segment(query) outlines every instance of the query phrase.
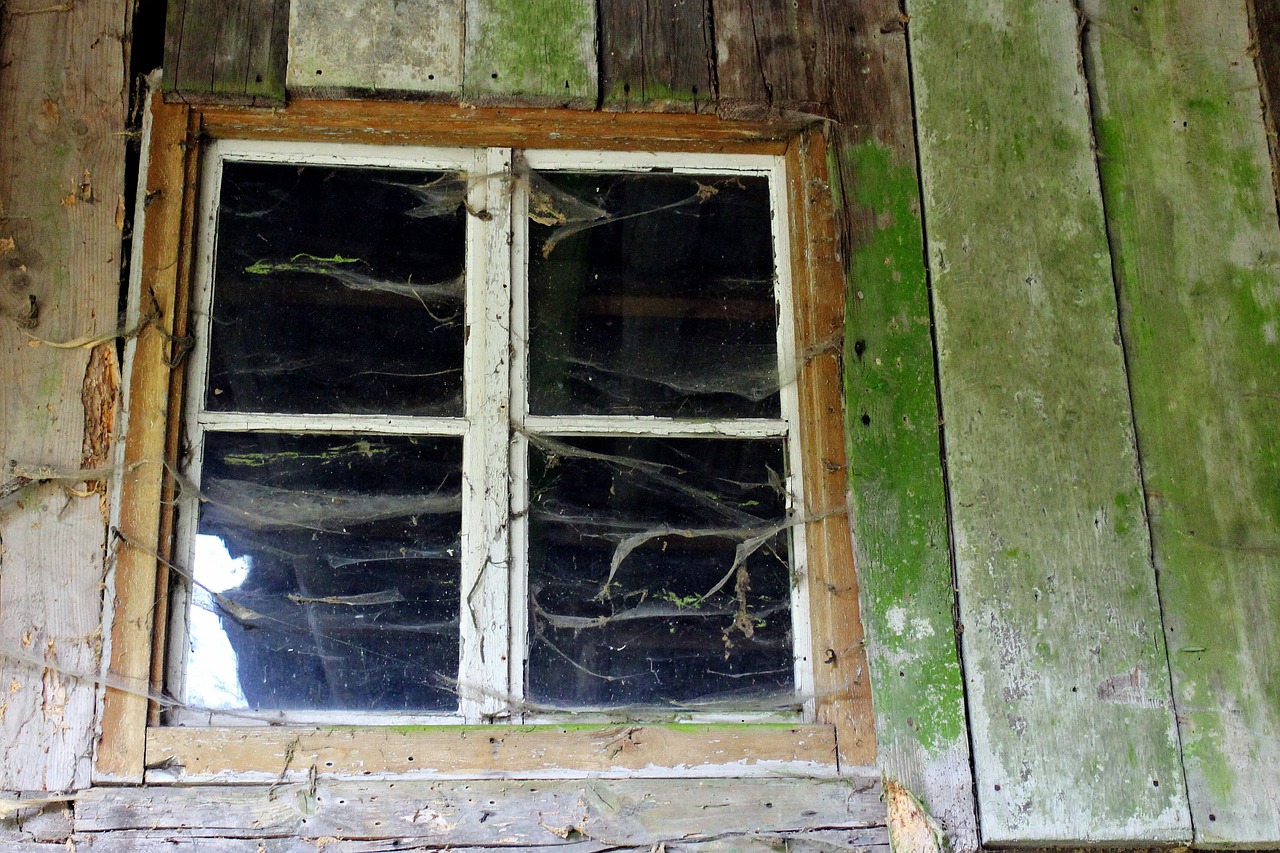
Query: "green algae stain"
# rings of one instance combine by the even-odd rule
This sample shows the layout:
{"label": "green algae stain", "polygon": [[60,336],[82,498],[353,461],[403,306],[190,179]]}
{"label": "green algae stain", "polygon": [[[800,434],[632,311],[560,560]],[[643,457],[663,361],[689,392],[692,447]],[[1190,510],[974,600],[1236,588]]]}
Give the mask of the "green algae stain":
{"label": "green algae stain", "polygon": [[[955,641],[952,592],[939,447],[938,416],[918,180],[914,169],[897,164],[892,151],[872,141],[828,149],[835,202],[861,208],[877,226],[860,235],[861,243],[852,248],[847,266],[848,298],[845,350],[846,431],[860,577],[864,589],[878,733],[883,748],[914,739],[930,756],[940,755],[964,738],[963,685]],[[839,176],[852,176],[852,185],[840,186]]]}
{"label": "green algae stain", "polygon": [[595,16],[593,4],[579,0],[540,0],[524,3],[509,3],[504,0],[486,0],[479,4],[483,12],[468,16],[468,26],[479,27],[475,40],[470,39],[465,72],[465,89],[472,94],[532,95],[569,100],[596,97],[593,58],[588,55],[594,42]]}

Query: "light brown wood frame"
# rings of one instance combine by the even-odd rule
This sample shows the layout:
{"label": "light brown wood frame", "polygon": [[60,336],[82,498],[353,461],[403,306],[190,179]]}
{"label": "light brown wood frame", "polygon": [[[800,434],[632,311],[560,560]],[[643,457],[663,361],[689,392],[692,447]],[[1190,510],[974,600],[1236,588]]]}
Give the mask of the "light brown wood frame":
{"label": "light brown wood frame", "polygon": [[[823,129],[787,123],[731,122],[712,117],[501,109],[382,102],[302,101],[274,110],[165,104],[158,94],[152,98],[141,277],[144,314],[150,305],[156,316],[138,337],[133,361],[115,568],[110,661],[95,768],[98,783],[254,781],[327,776],[539,776],[564,773],[672,776],[736,775],[766,766],[828,774],[874,764],[876,745],[848,513],[841,366],[845,281],[838,251]],[[173,464],[177,463],[183,376],[180,339],[186,333],[199,150],[203,140],[221,138],[600,150],[659,150],[785,155],[788,177],[800,414],[816,722],[802,724],[525,726],[177,728],[157,725],[163,675],[169,555],[173,544]]]}

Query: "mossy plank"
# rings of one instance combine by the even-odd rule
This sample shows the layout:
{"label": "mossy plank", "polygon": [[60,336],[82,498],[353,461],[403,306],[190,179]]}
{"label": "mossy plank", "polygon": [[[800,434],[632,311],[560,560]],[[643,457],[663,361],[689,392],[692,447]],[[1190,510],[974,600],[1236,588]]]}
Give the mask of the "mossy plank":
{"label": "mossy plank", "polygon": [[463,98],[472,102],[537,102],[554,106],[595,107],[598,99],[596,48],[596,7],[593,0],[530,0],[516,4],[507,0],[466,0]]}
{"label": "mossy plank", "polygon": [[1121,314],[1156,557],[1197,844],[1253,847],[1280,843],[1280,632],[1280,283],[1280,239],[1245,0],[1178,0],[1140,4],[1089,0],[1086,39],[1101,158],[1103,187],[1121,297]]}
{"label": "mossy plank", "polygon": [[839,205],[847,292],[846,326],[843,344],[852,524],[872,678],[880,765],[887,778],[909,789],[947,828],[954,851],[974,850],[977,839],[961,671],[957,650],[934,359],[906,40],[897,0],[856,3],[810,3],[817,36],[812,76],[829,81],[829,111],[836,122],[828,149],[833,192]]}
{"label": "mossy plank", "polygon": [[1085,82],[1081,73],[1076,8],[1072,0],[913,0],[908,5],[930,261],[964,657],[982,836],[989,844],[1178,842],[1191,838],[1142,493]]}
{"label": "mossy plank", "polygon": [[714,106],[714,46],[711,33],[710,0],[667,0],[657,3],[638,3],[633,0],[600,0],[600,68],[602,103],[606,110],[638,109],[687,112],[700,112]]}

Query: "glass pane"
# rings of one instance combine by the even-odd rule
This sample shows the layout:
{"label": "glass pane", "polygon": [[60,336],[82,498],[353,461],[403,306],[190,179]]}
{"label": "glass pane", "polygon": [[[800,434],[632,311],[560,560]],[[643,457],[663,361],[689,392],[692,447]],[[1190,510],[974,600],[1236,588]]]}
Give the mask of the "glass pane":
{"label": "glass pane", "polygon": [[780,440],[664,439],[648,438],[538,439],[530,458],[530,639],[527,692],[535,704],[562,707],[641,706],[708,711],[777,710],[795,702],[791,634],[789,540],[783,483],[783,448]]}
{"label": "glass pane", "polygon": [[370,436],[212,433],[206,435],[200,515],[193,570],[195,579],[186,670],[188,703],[201,707],[233,709],[327,709],[453,711],[459,655],[461,439]]}
{"label": "glass pane", "polygon": [[219,212],[207,408],[216,411],[462,415],[465,178],[449,173],[228,161],[224,166]]}
{"label": "glass pane", "polygon": [[779,413],[773,254],[768,183],[764,177],[689,176],[669,174],[605,174],[537,172],[531,174],[529,301],[530,308],[529,405],[534,414],[622,414],[697,417],[777,417]]}

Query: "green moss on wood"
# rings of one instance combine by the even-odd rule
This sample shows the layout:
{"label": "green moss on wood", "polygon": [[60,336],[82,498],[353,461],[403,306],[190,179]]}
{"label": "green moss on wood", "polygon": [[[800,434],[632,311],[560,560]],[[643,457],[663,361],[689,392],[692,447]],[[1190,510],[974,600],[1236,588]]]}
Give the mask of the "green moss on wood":
{"label": "green moss on wood", "polygon": [[874,223],[850,254],[848,265],[849,299],[845,352],[849,460],[860,577],[864,591],[878,729],[882,751],[904,740],[918,742],[929,756],[939,756],[964,737],[963,688],[956,647],[938,430],[938,415],[918,184],[914,168],[896,163],[892,151],[871,141],[832,150],[831,175],[854,175],[852,186],[835,188],[837,200],[845,195],[852,205],[844,214],[865,217]]}
{"label": "green moss on wood", "polygon": [[466,55],[464,61],[463,95],[468,98],[514,96],[539,97],[555,103],[594,105],[597,97],[595,45],[595,5],[587,0],[539,0],[517,3],[504,0],[468,0],[466,14]]}
{"label": "green moss on wood", "polygon": [[1280,782],[1273,770],[1280,762],[1280,683],[1271,672],[1280,655],[1280,541],[1280,369],[1280,238],[1252,62],[1245,54],[1249,39],[1243,4],[1177,0],[1160,4],[1097,2],[1090,42],[1102,175],[1115,253],[1137,428],[1147,489],[1187,775],[1199,841],[1252,845],[1280,839]]}

